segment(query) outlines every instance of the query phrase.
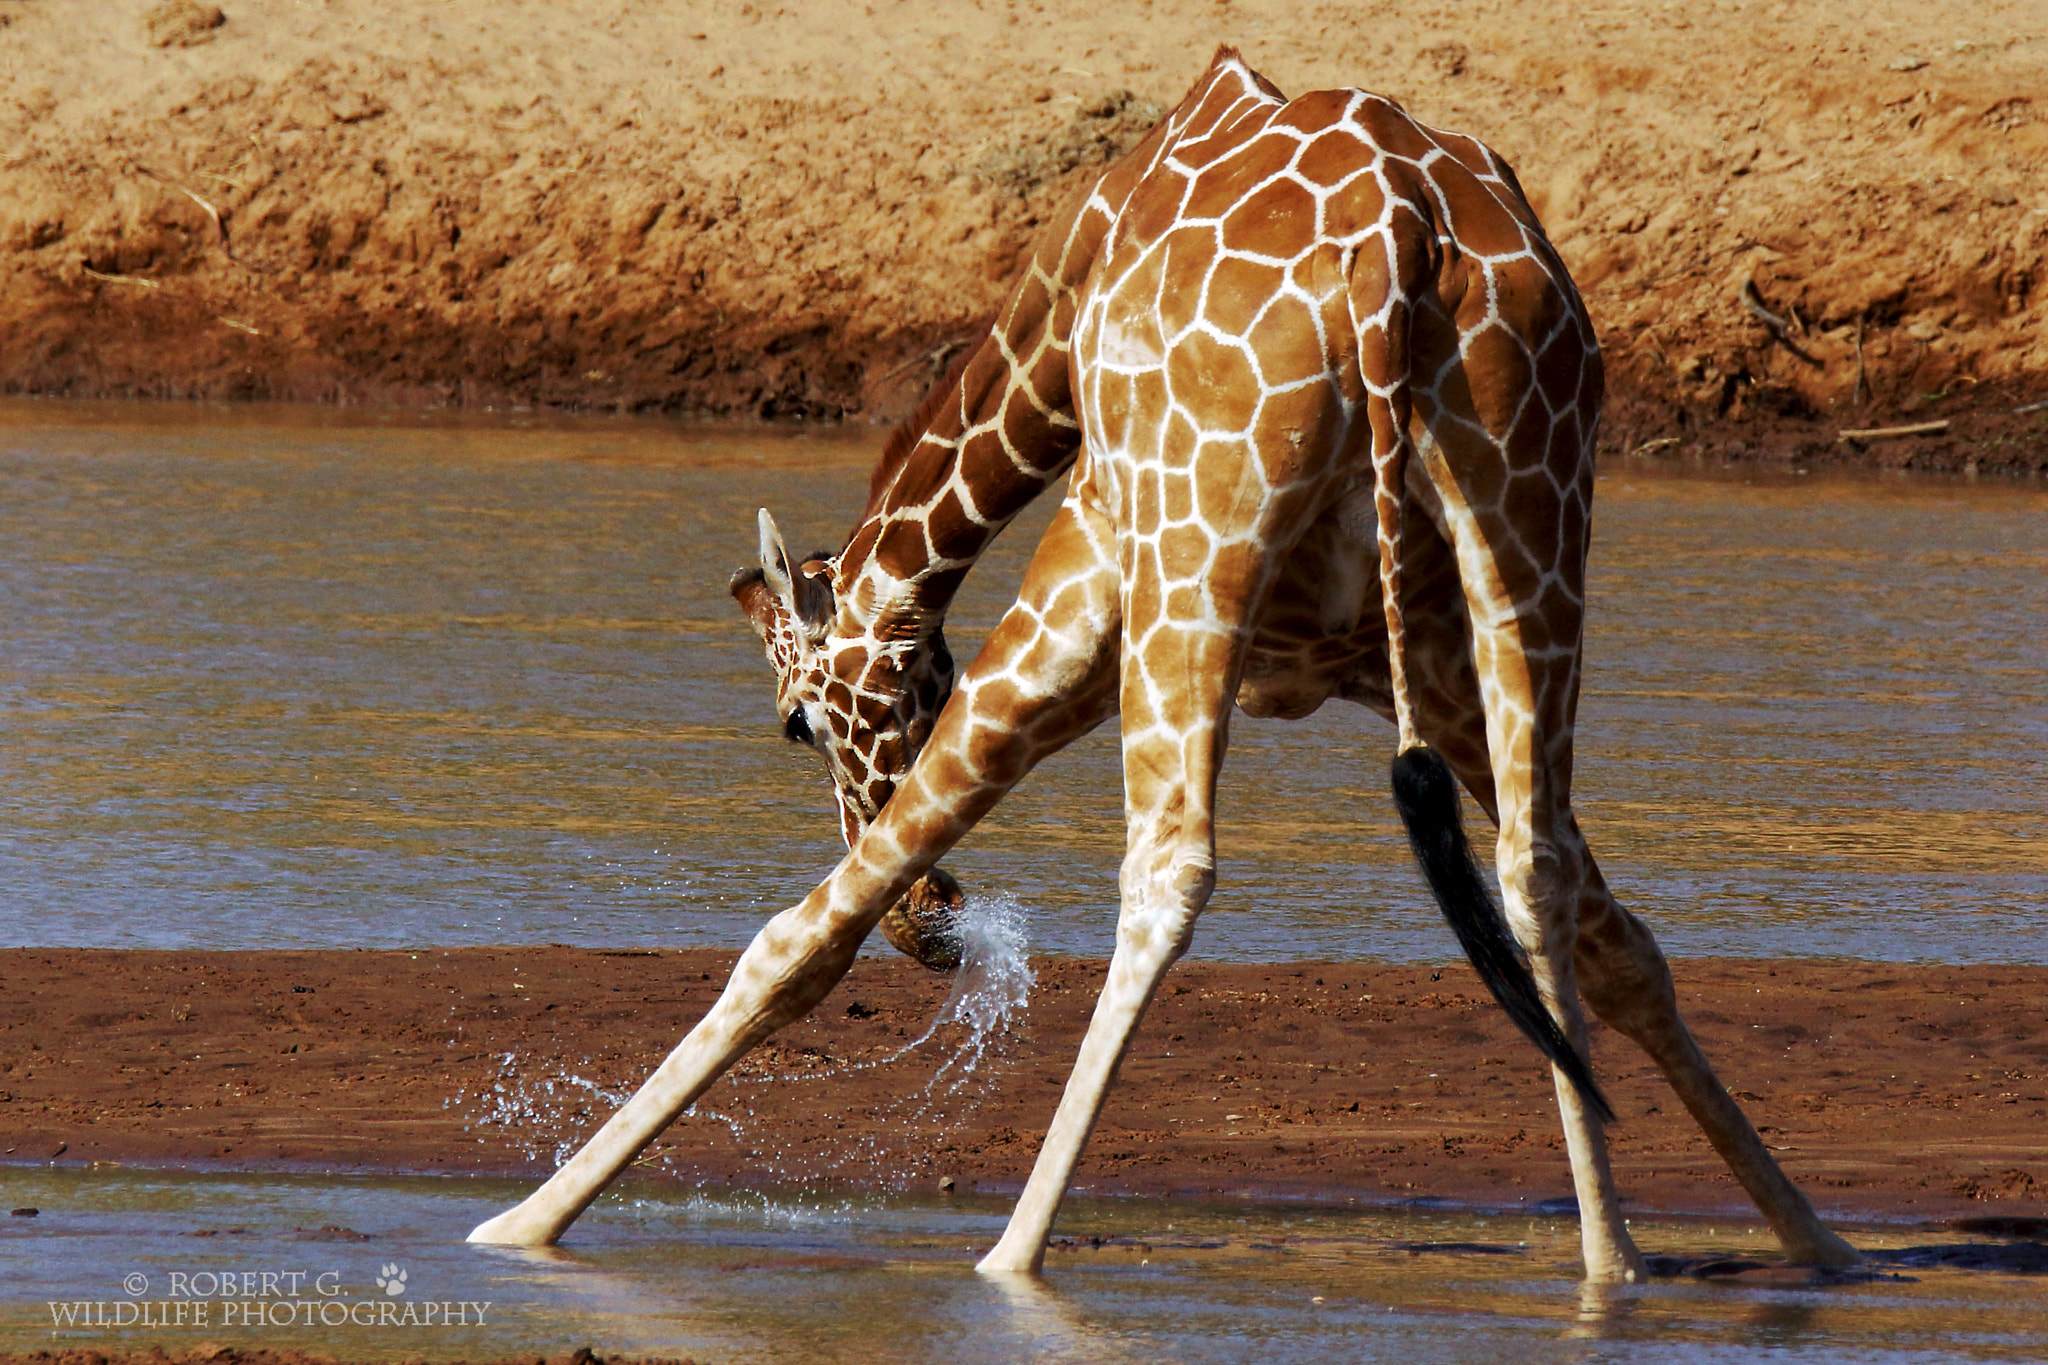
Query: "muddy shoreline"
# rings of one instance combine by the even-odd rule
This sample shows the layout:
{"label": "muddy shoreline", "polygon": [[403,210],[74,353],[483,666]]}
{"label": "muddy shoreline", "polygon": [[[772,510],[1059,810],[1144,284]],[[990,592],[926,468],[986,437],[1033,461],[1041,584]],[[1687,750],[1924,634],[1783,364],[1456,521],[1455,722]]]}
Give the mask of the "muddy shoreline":
{"label": "muddy shoreline", "polygon": [[[167,16],[136,0],[0,1],[0,393],[466,406],[518,405],[792,420],[887,420],[907,408],[958,339],[992,309],[1038,225],[1181,94],[1219,43],[1233,43],[1287,91],[1360,85],[1402,100],[1428,122],[1479,134],[1510,158],[1587,296],[1609,359],[1609,447],[1675,461],[1852,464],[2037,474],[2047,465],[2048,389],[2048,210],[2039,169],[2048,150],[2048,45],[1995,12],[1947,13],[1897,1],[1591,11],[1570,25],[1502,0],[1328,11],[1291,0],[1251,9],[1175,0],[1135,8],[1060,0],[1019,13],[835,1],[670,12],[619,0],[581,7],[239,0]],[[1929,435],[1844,443],[1839,431],[1946,421]]]}
{"label": "muddy shoreline", "polygon": [[[0,1161],[543,1175],[669,1050],[720,989],[735,954],[522,948],[398,951],[210,952],[11,949],[0,953]],[[1128,1061],[1075,1183],[1094,1192],[1532,1205],[1571,1193],[1548,1080],[1466,968],[1352,963],[1231,964],[1190,961],[1175,968]],[[1722,1075],[1818,1206],[1840,1218],[1914,1222],[2048,1214],[2048,1041],[2037,1020],[2048,968],[1694,959],[1675,964],[1683,1006]],[[932,1045],[878,1066],[922,1031],[946,996],[947,980],[904,962],[864,958],[824,1005],[747,1060],[653,1148],[645,1178],[757,1186],[1011,1190],[1021,1186],[1085,1025],[1104,963],[1042,958],[1024,1029],[956,1096],[925,1088],[946,1051]],[[1613,1132],[1618,1179],[1634,1210],[1739,1217],[1744,1199],[1646,1061],[1615,1035],[1597,1034],[1594,1060],[1623,1120]]]}

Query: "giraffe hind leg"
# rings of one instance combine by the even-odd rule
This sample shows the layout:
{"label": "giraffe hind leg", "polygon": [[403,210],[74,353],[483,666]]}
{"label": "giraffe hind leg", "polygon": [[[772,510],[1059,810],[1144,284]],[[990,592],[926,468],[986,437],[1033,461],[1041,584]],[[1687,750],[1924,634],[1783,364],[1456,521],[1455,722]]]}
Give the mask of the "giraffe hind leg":
{"label": "giraffe hind leg", "polygon": [[1442,911],[1495,1000],[1573,1089],[1596,1122],[1611,1121],[1614,1113],[1595,1082],[1584,1054],[1543,1000],[1535,973],[1517,950],[1509,923],[1487,894],[1459,820],[1455,782],[1443,757],[1420,743],[1408,673],[1409,637],[1404,586],[1406,553],[1410,545],[1408,472],[1414,453],[1416,336],[1438,263],[1428,233],[1389,231],[1376,249],[1366,248],[1352,258],[1346,294],[1357,341],[1358,376],[1365,387],[1391,700],[1399,738],[1392,773],[1394,794],[1414,851]]}
{"label": "giraffe hind leg", "polygon": [[[1591,1011],[1650,1056],[1771,1226],[1793,1261],[1805,1264],[1847,1265],[1860,1259],[1854,1248],[1822,1223],[1802,1193],[1789,1180],[1717,1075],[1681,1017],[1669,968],[1648,927],[1614,900],[1573,817],[1565,827],[1583,862],[1575,952],[1579,991]],[[1425,637],[1417,654],[1419,728],[1490,817],[1496,808],[1480,699],[1467,652],[1441,648],[1437,637]]]}
{"label": "giraffe hind leg", "polygon": [[[1472,709],[1482,721],[1498,833],[1495,854],[1504,918],[1524,950],[1546,1012],[1580,1060],[1585,1056],[1585,1026],[1575,969],[1577,921],[1585,859],[1571,823],[1570,788],[1573,713],[1577,691],[1580,585],[1578,553],[1558,527],[1518,504],[1468,500],[1454,468],[1478,472],[1531,455],[1527,448],[1495,446],[1489,438],[1455,452],[1435,482],[1447,535],[1459,558],[1461,583],[1476,695]],[[1640,1280],[1647,1270],[1620,1214],[1597,1091],[1583,1091],[1564,1062],[1552,1061],[1553,1078],[1578,1200],[1586,1275],[1593,1280]],[[1511,539],[1519,544],[1514,558],[1496,550]]]}
{"label": "giraffe hind leg", "polygon": [[1680,1014],[1668,964],[1647,927],[1614,900],[1588,852],[1577,948],[1580,984],[1586,1001],[1596,1015],[1647,1052],[1763,1215],[1792,1260],[1801,1264],[1850,1265],[1861,1260],[1856,1248],[1824,1225],[1803,1192],[1789,1179],[1713,1069]]}
{"label": "giraffe hind leg", "polygon": [[1543,1002],[1537,983],[1505,917],[1489,893],[1460,819],[1456,781],[1444,757],[1425,744],[1398,753],[1391,766],[1394,796],[1416,858],[1444,916],[1489,992],[1520,1031],[1565,1075],[1585,1103],[1602,1122],[1614,1122],[1615,1113],[1601,1091],[1583,1052],[1567,1037]]}

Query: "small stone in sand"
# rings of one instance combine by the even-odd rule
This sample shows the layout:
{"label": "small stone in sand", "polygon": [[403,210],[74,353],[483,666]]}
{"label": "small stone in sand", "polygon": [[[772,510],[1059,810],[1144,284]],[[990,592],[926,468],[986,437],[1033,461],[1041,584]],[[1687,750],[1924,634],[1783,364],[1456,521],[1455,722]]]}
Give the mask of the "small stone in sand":
{"label": "small stone in sand", "polygon": [[149,41],[155,47],[192,46],[211,41],[227,18],[219,7],[201,5],[195,0],[163,0],[145,15],[144,21]]}

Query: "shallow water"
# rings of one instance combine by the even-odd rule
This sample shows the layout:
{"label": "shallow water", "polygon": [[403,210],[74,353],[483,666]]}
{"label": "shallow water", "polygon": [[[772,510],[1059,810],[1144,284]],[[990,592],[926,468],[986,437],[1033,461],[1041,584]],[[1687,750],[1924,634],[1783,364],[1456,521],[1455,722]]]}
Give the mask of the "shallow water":
{"label": "shallow water", "polygon": [[[969,1195],[940,1202],[694,1194],[645,1181],[608,1196],[578,1222],[567,1245],[547,1252],[468,1247],[448,1235],[501,1208],[520,1191],[498,1182],[15,1169],[6,1173],[7,1200],[40,1216],[0,1220],[0,1350],[161,1344],[174,1353],[200,1344],[306,1346],[346,1355],[441,1358],[595,1350],[691,1356],[703,1361],[1087,1362],[1566,1361],[1978,1361],[2039,1359],[2048,1352],[2048,1299],[2035,1279],[2008,1273],[1915,1268],[1858,1284],[1790,1288],[1682,1279],[1596,1293],[1577,1283],[1575,1224],[1533,1215],[1075,1198],[1058,1231],[1080,1245],[1053,1250],[1042,1285],[985,1280],[972,1272],[973,1257],[999,1234],[1007,1202]],[[1748,1227],[1637,1224],[1646,1251],[1703,1258],[1768,1253],[1769,1240]],[[1855,1240],[1873,1250],[1956,1240],[1925,1232],[1864,1228]],[[455,1326],[426,1325],[427,1303],[469,1305]],[[94,1328],[126,1311],[174,1325]]]}
{"label": "shallow water", "polygon": [[[836,818],[817,763],[776,734],[767,668],[723,586],[753,552],[753,508],[770,504],[795,547],[837,543],[880,434],[737,431],[627,421],[353,415],[322,410],[7,403],[0,418],[0,943],[43,945],[254,947],[556,942],[597,945],[743,945],[764,917],[801,897],[839,856]],[[2039,703],[2048,497],[2032,486],[1915,481],[1673,478],[1632,470],[1604,478],[1599,494],[1577,803],[1609,879],[1675,952],[2048,962],[2048,716]],[[1336,703],[1303,723],[1237,721],[1221,802],[1222,881],[1195,951],[1222,958],[1446,958],[1456,951],[1413,873],[1383,789],[1388,727]],[[1103,732],[1036,772],[948,864],[976,891],[1027,905],[1034,951],[1103,952],[1111,945],[1122,826],[1114,734]],[[1047,507],[1006,536],[963,596],[951,634],[964,655],[1006,602]]]}

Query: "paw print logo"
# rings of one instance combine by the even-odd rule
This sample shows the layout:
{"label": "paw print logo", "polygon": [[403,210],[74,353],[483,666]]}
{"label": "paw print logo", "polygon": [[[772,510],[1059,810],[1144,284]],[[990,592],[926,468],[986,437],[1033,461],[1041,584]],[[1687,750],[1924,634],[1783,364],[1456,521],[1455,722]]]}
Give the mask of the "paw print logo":
{"label": "paw print logo", "polygon": [[374,1279],[376,1286],[388,1295],[401,1295],[406,1292],[408,1275],[406,1271],[395,1263],[387,1263],[381,1267],[381,1271]]}

